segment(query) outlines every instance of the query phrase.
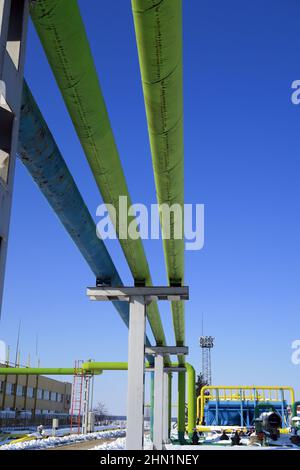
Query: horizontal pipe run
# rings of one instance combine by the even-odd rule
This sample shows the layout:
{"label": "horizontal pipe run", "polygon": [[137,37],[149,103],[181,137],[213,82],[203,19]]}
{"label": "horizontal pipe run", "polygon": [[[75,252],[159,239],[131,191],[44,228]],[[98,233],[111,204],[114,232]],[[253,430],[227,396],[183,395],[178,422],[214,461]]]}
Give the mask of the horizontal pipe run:
{"label": "horizontal pipe run", "polygon": [[[25,368],[16,367],[2,367],[0,370],[0,375],[63,375],[75,375],[75,368],[33,368],[29,367]],[[185,363],[185,367],[187,375],[188,391],[188,425],[187,429],[189,434],[191,434],[196,424],[196,406],[195,383],[195,370],[189,363]],[[128,369],[128,362],[84,362],[81,369],[83,374],[101,375],[103,371],[124,371]],[[179,378],[181,385],[179,387],[181,391],[180,398],[181,408],[179,416],[180,418],[180,430],[183,434],[184,424],[184,412],[183,414],[185,399],[185,376],[182,369],[178,367],[178,363],[172,363],[171,365],[174,369],[178,369]],[[151,365],[147,363],[146,368],[151,370],[153,370]]]}
{"label": "horizontal pipe run", "polygon": [[[171,208],[174,204],[179,205],[182,210],[184,203],[184,154],[183,131],[183,68],[182,45],[182,0],[166,0],[154,2],[150,0],[132,0],[132,8],[142,83],[147,120],[157,198],[159,205],[166,204]],[[164,237],[163,244],[168,280],[172,286],[184,283],[184,259],[183,210],[176,225],[175,216],[171,222],[171,236]],[[172,312],[175,335],[177,345],[183,345],[185,336],[184,303],[172,303]],[[162,214],[161,223],[163,235],[169,224],[165,224]],[[181,236],[177,236],[179,229]]]}
{"label": "horizontal pipe run", "polygon": [[[187,430],[190,436],[191,435],[196,425],[196,400],[195,377],[195,368],[190,364],[185,362],[185,369],[187,374],[188,398],[188,423]],[[185,423],[184,414],[185,392],[185,378],[184,369],[177,363],[171,363],[170,366],[174,372],[177,368],[178,374],[178,379],[180,383],[179,388],[180,391],[179,396],[180,407],[179,405],[179,431],[184,434]],[[128,366],[127,362],[116,363],[106,362],[87,362],[82,365],[83,370],[87,370],[91,371],[96,370],[127,370]],[[146,369],[154,370],[151,365],[147,364]]]}
{"label": "horizontal pipe run", "polygon": [[126,362],[86,362],[82,364],[82,369],[85,371],[93,371],[97,370],[108,371],[127,370],[128,368],[128,363]]}

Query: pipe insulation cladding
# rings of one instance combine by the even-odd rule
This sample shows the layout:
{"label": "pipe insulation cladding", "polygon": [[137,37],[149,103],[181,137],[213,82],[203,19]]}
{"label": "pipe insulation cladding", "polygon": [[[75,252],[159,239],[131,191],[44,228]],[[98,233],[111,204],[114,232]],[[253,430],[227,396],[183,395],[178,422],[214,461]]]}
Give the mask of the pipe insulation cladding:
{"label": "pipe insulation cladding", "polygon": [[[67,108],[105,204],[111,204],[116,210],[115,228],[119,239],[119,196],[127,197],[128,206],[132,205],[128,189],[106,106],[97,74],[86,32],[81,16],[77,0],[36,0],[30,4],[30,11],[31,17],[44,49]],[[134,279],[136,283],[151,286],[152,282],[148,264],[141,239],[134,240],[128,237],[119,240]],[[157,345],[165,345],[166,341],[157,303],[152,301],[147,310],[147,316],[156,341]],[[128,216],[127,227],[134,220],[135,216]]]}
{"label": "pipe insulation cladding", "polygon": [[[24,80],[20,120],[18,156],[27,169],[58,217],[92,270],[95,276],[112,286],[123,286],[122,281],[105,246],[104,242],[97,237],[95,224],[69,170],[29,88]],[[127,327],[129,323],[129,303],[120,301],[113,301],[114,305]],[[148,338],[146,343],[150,345]]]}
{"label": "pipe insulation cladding", "polygon": [[[183,112],[183,70],[182,47],[182,0],[132,0],[132,8],[138,52],[148,128],[158,204],[179,204],[182,210],[181,227],[181,237],[176,240],[174,216],[171,220],[171,238],[163,240],[168,281],[174,285],[183,285],[184,279],[184,238],[183,234],[184,180]],[[185,333],[184,314],[184,303],[172,302],[173,321],[177,345],[183,345]],[[164,233],[164,222],[161,217],[162,232]]]}

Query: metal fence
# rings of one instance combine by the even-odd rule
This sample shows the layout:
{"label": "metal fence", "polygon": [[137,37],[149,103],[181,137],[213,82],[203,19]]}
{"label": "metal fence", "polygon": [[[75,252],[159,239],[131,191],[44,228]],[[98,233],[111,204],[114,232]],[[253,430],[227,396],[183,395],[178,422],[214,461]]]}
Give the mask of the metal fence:
{"label": "metal fence", "polygon": [[[59,422],[59,428],[66,427],[70,427],[71,421],[71,415],[49,414],[38,414],[33,417],[29,414],[24,416],[15,416],[11,412],[6,414],[2,412],[0,415],[0,431],[31,430],[35,431],[38,425],[42,425],[46,428],[52,428],[52,422],[54,418],[57,418]],[[95,419],[95,426],[108,426],[114,423],[123,424],[127,421],[125,416],[104,416],[98,417],[96,414]]]}
{"label": "metal fence", "polygon": [[1,414],[0,419],[0,431],[15,430],[24,430],[31,429],[36,430],[37,426],[42,425],[45,427],[52,427],[52,422],[54,418],[58,418],[59,422],[59,427],[70,426],[70,415],[46,415],[40,414],[33,417],[31,416],[15,417],[10,414]]}

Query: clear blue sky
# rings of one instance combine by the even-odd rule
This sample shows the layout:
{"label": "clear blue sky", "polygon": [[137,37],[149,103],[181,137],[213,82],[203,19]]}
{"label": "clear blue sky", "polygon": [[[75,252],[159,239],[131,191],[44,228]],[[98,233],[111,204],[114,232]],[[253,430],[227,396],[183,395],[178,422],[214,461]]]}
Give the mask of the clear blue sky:
{"label": "clear blue sky", "polygon": [[[205,332],[216,337],[213,357],[213,381],[217,384],[286,384],[299,389],[299,367],[291,363],[291,341],[300,338],[299,189],[299,164],[300,106],[291,105],[291,81],[300,78],[300,3],[295,0],[227,0],[184,0],[185,201],[205,204],[205,248],[200,252],[186,252],[186,283],[190,285],[190,300],[186,305],[186,336],[190,351],[189,361],[200,371],[200,356],[198,338],[201,333],[201,315],[205,314]],[[40,354],[42,366],[72,366],[75,359],[127,360],[127,331],[112,305],[89,302],[85,295],[85,287],[95,282],[92,273],[22,165],[17,163],[4,301],[0,335],[14,350],[19,319],[22,319],[21,348],[23,363],[28,353],[35,356],[35,334],[39,333]],[[112,2],[81,0],[80,5],[133,202],[156,203],[155,191],[131,11],[129,0]],[[93,216],[101,199],[34,29],[30,24],[27,50],[26,77]],[[125,413],[126,373],[107,373],[96,381],[96,398],[105,402],[111,413]],[[154,283],[165,284],[166,280],[161,241],[145,242]],[[132,284],[132,279],[118,243],[114,240],[108,247],[125,283]],[[169,344],[174,344],[169,305],[161,303],[161,312]]]}

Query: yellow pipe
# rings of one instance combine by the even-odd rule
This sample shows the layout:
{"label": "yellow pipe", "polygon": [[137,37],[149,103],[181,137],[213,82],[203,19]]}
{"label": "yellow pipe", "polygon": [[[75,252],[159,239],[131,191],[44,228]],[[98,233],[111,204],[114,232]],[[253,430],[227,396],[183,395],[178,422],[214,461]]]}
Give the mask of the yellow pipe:
{"label": "yellow pipe", "polygon": [[[205,433],[212,432],[216,431],[216,429],[224,431],[228,434],[229,433],[235,432],[237,430],[247,432],[247,427],[243,426],[232,426],[228,425],[210,426],[205,426],[197,425],[196,427],[198,432],[203,432]],[[290,432],[288,428],[279,428],[280,434],[287,434]]]}
{"label": "yellow pipe", "polygon": [[[255,390],[256,394],[255,394],[258,399],[259,397],[257,393],[258,390],[263,392],[263,400],[265,397],[265,392],[266,390],[270,391],[273,390],[277,391],[276,395],[278,398],[278,391],[281,390],[289,391],[291,400],[291,405],[295,402],[295,397],[294,388],[287,386],[240,386],[204,386],[201,390],[201,394],[197,398],[197,416],[201,424],[203,422],[204,414],[204,410],[205,400],[211,399],[214,395],[210,393],[217,390],[224,390],[224,395],[222,396],[226,399],[226,391],[230,391],[230,395],[232,400],[232,390],[237,390],[239,389],[244,391],[249,390]],[[205,395],[205,391],[209,391],[209,395]],[[254,395],[249,398],[254,399]]]}

